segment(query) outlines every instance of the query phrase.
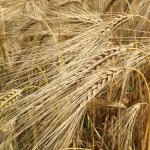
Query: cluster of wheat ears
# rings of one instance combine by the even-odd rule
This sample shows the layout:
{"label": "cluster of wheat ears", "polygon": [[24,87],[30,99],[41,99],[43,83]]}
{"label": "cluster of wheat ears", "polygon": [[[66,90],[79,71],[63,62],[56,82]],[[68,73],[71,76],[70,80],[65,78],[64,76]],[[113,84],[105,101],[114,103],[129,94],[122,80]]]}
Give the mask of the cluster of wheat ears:
{"label": "cluster of wheat ears", "polygon": [[150,9],[150,0],[145,0],[141,1],[137,0],[61,0],[1,0],[0,3],[0,150],[104,150],[150,150],[150,93],[149,89],[150,83],[149,71],[150,67]]}

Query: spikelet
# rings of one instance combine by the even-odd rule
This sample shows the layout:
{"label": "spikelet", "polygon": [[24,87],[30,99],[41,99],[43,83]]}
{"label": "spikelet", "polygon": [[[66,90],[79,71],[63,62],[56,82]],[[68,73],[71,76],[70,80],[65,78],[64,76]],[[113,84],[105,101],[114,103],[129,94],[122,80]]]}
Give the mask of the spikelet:
{"label": "spikelet", "polygon": [[0,108],[2,112],[2,109],[9,105],[10,105],[16,101],[20,96],[22,91],[21,89],[13,89],[10,91],[5,93],[1,93],[0,96]]}
{"label": "spikelet", "polygon": [[80,102],[80,107],[83,107],[89,102],[101,91],[104,86],[114,78],[124,71],[124,68],[119,68],[115,69],[111,69],[99,70],[101,72],[94,75],[95,80],[94,78],[93,82],[95,82],[95,83],[93,86],[92,83],[90,87],[87,87],[90,89],[87,94],[87,98],[83,101],[82,102],[81,104]]}
{"label": "spikelet", "polygon": [[[22,91],[21,89],[11,89],[13,90],[3,93],[1,93],[0,98],[0,130],[2,130],[4,132],[11,130],[15,123],[15,120],[17,119],[12,118],[14,119],[10,120],[7,122],[3,121],[6,119],[4,119],[6,115],[7,116],[10,112],[10,109],[7,110],[8,107],[12,107],[10,106],[17,101],[21,95]],[[4,113],[2,112],[5,111]]]}

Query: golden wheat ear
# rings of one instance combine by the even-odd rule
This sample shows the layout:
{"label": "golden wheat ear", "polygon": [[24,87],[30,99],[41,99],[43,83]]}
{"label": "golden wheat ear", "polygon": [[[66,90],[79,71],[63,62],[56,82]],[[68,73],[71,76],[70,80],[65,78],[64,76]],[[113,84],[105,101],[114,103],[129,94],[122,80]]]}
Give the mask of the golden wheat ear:
{"label": "golden wheat ear", "polygon": [[8,105],[10,105],[16,101],[16,99],[17,101],[20,96],[23,90],[19,89],[12,89],[11,91],[3,93],[0,94],[0,109],[2,109]]}
{"label": "golden wheat ear", "polygon": [[[9,119],[8,123],[5,119],[5,117],[11,113],[11,111],[9,107],[12,107],[10,106],[14,103],[20,98],[22,91],[21,89],[12,89],[12,90],[2,93],[0,93],[0,134],[1,132],[0,139],[0,143],[2,143],[2,141],[8,137],[6,133],[7,132],[11,130],[15,125],[16,118],[15,120],[13,119],[10,121]],[[1,136],[2,135],[4,136]]]}

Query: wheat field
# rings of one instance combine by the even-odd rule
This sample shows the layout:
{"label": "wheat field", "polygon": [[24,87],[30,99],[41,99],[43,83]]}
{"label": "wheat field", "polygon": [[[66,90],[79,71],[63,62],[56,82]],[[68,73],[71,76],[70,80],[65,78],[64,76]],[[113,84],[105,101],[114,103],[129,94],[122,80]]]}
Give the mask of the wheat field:
{"label": "wheat field", "polygon": [[1,0],[0,3],[0,150],[150,150],[150,63],[150,0],[65,0],[19,0],[15,1],[11,0]]}

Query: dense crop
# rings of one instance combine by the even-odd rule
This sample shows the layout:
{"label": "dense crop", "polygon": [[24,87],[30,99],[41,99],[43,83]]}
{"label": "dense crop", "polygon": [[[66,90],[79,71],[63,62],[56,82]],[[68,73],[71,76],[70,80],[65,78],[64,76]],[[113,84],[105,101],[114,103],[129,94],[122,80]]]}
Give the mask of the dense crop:
{"label": "dense crop", "polygon": [[150,0],[145,0],[141,1],[137,0],[100,0],[43,0],[39,1],[29,0],[26,1],[22,0],[13,1],[9,0],[1,0],[0,5],[0,150],[81,150],[150,150],[150,93],[149,89],[150,83],[149,71],[150,65],[150,10]]}

